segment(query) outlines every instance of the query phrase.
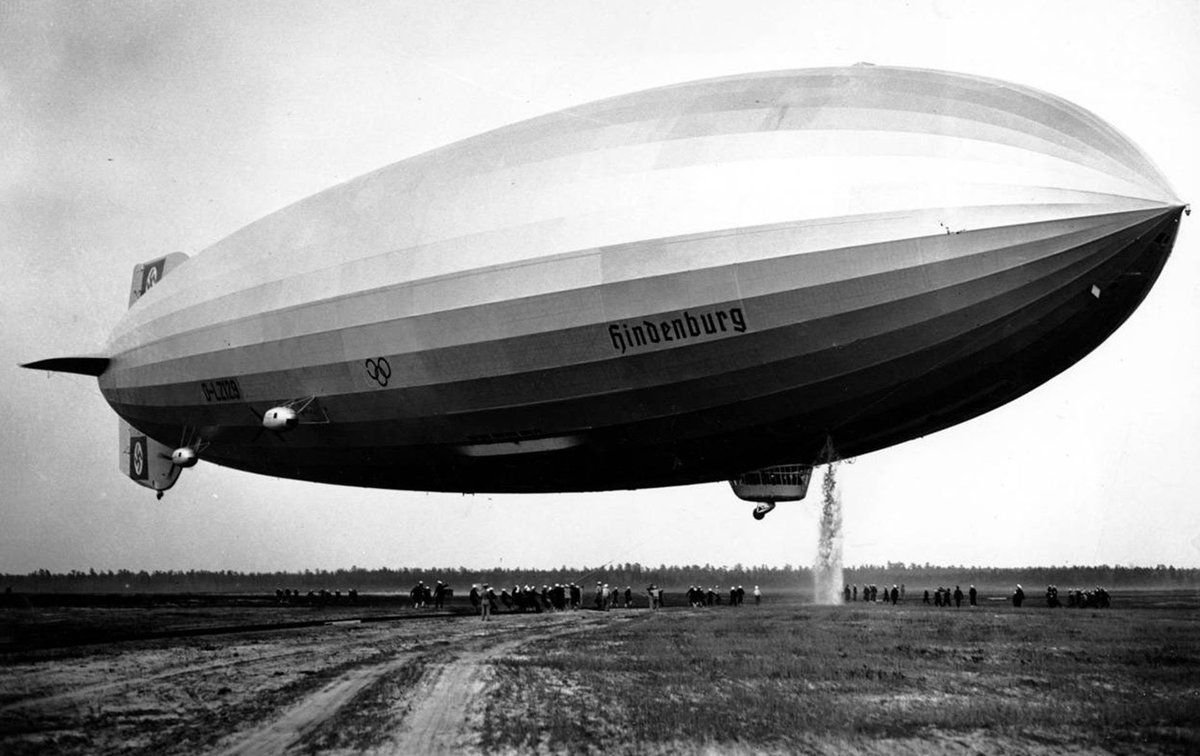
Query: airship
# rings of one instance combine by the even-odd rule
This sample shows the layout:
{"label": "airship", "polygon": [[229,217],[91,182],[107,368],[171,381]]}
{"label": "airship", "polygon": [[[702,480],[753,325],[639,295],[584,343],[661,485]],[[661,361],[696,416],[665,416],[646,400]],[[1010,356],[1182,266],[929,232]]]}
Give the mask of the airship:
{"label": "airship", "polygon": [[1130,140],[1089,111],[1037,89],[974,75],[895,67],[860,65],[744,74],[678,84],[605,99],[507,126],[393,164],[283,208],[193,255],[169,253],[134,267],[127,312],[97,354],[35,361],[26,367],[91,374],[120,420],[120,469],[160,495],[199,460],[266,475],[354,486],[449,492],[563,492],[645,488],[728,480],[760,517],[778,501],[803,498],[813,465],[880,450],[974,418],[1023,395],[1081,359],[1113,333],[1147,295],[1171,252],[1184,207],[1158,169]]}

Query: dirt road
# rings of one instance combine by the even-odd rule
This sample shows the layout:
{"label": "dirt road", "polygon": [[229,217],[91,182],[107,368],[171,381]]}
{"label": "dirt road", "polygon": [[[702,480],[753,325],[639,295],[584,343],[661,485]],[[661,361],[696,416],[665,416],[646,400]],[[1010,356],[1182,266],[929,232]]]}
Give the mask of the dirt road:
{"label": "dirt road", "polygon": [[544,639],[585,631],[612,620],[588,611],[562,614],[505,615],[485,624],[476,618],[423,619],[369,624],[351,624],[214,638],[170,640],[93,647],[53,653],[6,664],[0,698],[0,751],[11,754],[27,752],[90,753],[122,750],[167,753],[277,754],[290,752],[463,753],[477,750],[477,727],[482,715],[482,696],[493,673],[489,661]]}

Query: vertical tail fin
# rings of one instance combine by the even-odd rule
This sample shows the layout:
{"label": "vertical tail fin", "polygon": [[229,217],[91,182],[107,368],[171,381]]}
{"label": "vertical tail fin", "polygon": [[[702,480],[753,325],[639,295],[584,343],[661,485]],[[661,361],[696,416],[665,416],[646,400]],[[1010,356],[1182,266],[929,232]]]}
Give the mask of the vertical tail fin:
{"label": "vertical tail fin", "polygon": [[155,285],[172,270],[189,259],[187,254],[180,252],[173,252],[164,257],[135,265],[133,272],[128,306],[132,307],[135,302]]}

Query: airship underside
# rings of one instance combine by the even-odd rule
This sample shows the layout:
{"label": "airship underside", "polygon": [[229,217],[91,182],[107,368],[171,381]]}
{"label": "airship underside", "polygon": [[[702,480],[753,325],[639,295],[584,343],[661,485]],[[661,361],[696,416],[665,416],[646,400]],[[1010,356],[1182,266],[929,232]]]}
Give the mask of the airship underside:
{"label": "airship underside", "polygon": [[[1155,167],[1125,138],[1091,114],[1050,94],[977,76],[865,66],[753,74],[679,85],[618,97],[516,124],[394,164],[283,209],[192,257],[138,266],[131,306],[97,364],[104,397],[131,427],[164,445],[197,448],[205,461],[277,476],[376,487],[449,491],[565,491],[647,487],[727,479],[745,471],[793,462],[812,465],[830,442],[842,456],[865,454],[967,420],[1020,396],[1078,361],[1117,328],[1145,297],[1171,251],[1183,207]],[[263,429],[263,415],[273,408],[289,408],[295,422],[281,430]]]}

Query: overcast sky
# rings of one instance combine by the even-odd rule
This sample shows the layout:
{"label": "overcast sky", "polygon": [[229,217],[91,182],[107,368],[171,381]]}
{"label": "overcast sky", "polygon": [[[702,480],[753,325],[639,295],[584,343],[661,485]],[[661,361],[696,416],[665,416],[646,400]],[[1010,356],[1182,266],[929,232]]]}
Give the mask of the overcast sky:
{"label": "overcast sky", "polygon": [[[193,255],[254,219],[338,182],[478,132],[592,100],[680,81],[754,71],[870,62],[951,70],[1010,80],[1064,96],[1122,130],[1158,164],[1184,202],[1200,199],[1200,3],[994,3],[983,12],[960,3],[380,3],[65,3],[0,1],[0,355],[0,572],[82,569],[284,569],[397,566],[596,566],[609,562],[810,565],[816,552],[819,477],[807,502],[784,504],[760,523],[724,484],[586,495],[465,496],[343,488],[260,477],[200,463],[160,502],[120,473],[116,420],[91,378],[18,370],[17,362],[98,351],[124,310],[133,265],[177,249]],[[1144,304],[1116,334],[1079,364],[1011,405],[946,431],[858,459],[840,468],[847,565],[891,561],[1008,566],[1087,563],[1200,566],[1200,218],[1185,218],[1173,257]]]}

